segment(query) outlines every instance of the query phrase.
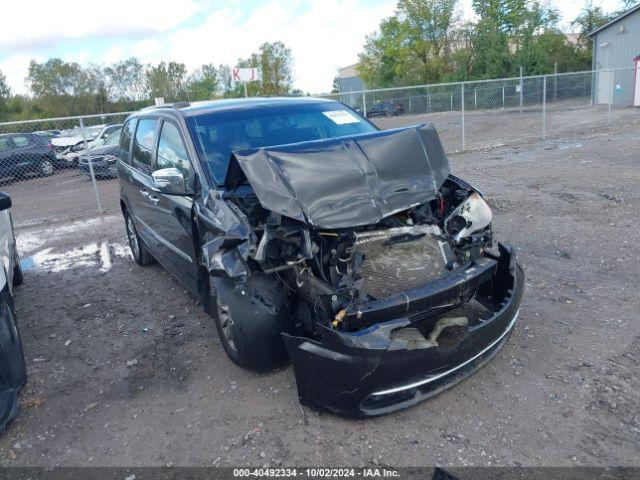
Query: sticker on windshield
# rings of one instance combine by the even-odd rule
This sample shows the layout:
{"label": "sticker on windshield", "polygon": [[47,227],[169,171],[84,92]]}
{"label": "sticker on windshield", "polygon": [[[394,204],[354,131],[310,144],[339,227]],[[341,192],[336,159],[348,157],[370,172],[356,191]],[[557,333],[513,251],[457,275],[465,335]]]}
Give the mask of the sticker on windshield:
{"label": "sticker on windshield", "polygon": [[337,110],[333,111],[327,111],[321,112],[336,124],[340,125],[342,124],[359,123],[359,119],[349,112],[345,110]]}

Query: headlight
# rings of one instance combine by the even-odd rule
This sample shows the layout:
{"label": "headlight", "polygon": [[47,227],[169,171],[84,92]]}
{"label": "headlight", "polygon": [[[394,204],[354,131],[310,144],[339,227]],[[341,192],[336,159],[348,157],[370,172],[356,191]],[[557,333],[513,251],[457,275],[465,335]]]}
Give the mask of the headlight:
{"label": "headlight", "polygon": [[485,228],[491,223],[492,217],[492,213],[490,207],[478,193],[474,192],[455,209],[447,219],[445,223],[445,227],[448,234],[454,236],[454,243],[458,243],[463,239],[476,232]]}

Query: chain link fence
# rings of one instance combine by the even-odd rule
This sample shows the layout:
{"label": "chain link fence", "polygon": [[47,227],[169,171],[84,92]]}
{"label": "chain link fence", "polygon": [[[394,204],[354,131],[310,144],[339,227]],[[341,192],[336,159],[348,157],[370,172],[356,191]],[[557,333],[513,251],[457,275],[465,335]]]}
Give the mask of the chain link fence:
{"label": "chain link fence", "polygon": [[[640,119],[640,109],[633,108],[636,69],[617,69],[561,74],[371,90],[320,96],[341,101],[360,111],[383,129],[418,123],[434,123],[448,152],[486,148],[506,144],[518,144],[550,138],[571,138],[587,131],[603,129],[629,119]],[[17,227],[47,222],[92,217],[99,213],[118,213],[119,190],[116,175],[115,155],[121,125],[130,112],[121,113],[0,123],[0,188],[12,197],[14,221]]]}
{"label": "chain link fence", "polygon": [[129,112],[122,113],[0,123],[0,189],[12,196],[14,224],[18,227],[52,221],[77,219],[113,210],[111,203],[102,199],[113,197],[117,190],[115,157],[121,126]]}
{"label": "chain link fence", "polygon": [[341,101],[364,114],[383,129],[413,123],[433,123],[437,128],[449,154],[458,151],[555,138],[577,133],[581,130],[607,127],[615,122],[639,113],[630,108],[633,104],[636,69],[624,69],[606,70],[427,85],[326,94],[321,96]]}

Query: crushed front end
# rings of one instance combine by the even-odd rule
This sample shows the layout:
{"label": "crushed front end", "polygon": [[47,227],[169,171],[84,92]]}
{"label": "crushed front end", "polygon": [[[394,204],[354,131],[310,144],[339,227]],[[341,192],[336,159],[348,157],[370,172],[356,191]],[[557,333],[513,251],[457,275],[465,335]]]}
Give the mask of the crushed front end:
{"label": "crushed front end", "polygon": [[[229,276],[260,303],[272,306],[273,315],[290,318],[290,325],[281,335],[293,363],[300,401],[313,407],[355,417],[381,415],[413,404],[459,382],[489,360],[506,341],[517,318],[525,277],[512,249],[496,241],[491,226],[492,214],[482,195],[462,180],[450,175],[449,165],[433,127],[421,126],[328,142],[311,142],[238,154],[225,202],[246,234],[211,240],[204,249],[217,274]],[[266,276],[286,292],[286,302],[274,303],[261,294],[251,293],[250,276]]]}

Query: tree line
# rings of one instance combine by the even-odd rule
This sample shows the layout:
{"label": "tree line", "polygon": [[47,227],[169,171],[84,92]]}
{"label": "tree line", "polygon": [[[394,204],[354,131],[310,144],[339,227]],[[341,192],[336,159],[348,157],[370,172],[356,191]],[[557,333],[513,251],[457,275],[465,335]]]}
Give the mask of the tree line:
{"label": "tree line", "polygon": [[[244,96],[243,85],[232,82],[232,67],[228,65],[207,63],[190,73],[182,62],[163,61],[156,65],[142,63],[139,59],[133,57],[108,65],[94,64],[87,66],[54,58],[41,62],[31,60],[25,80],[29,95],[13,94],[7,83],[6,78],[0,70],[0,121],[56,117],[135,110],[151,104],[156,97],[163,97],[165,102],[205,100],[219,98]],[[293,76],[293,61],[290,49],[282,42],[266,42],[248,58],[238,60],[236,66],[261,68],[262,81],[249,83],[249,94],[254,95],[272,95],[303,94],[298,90],[292,90]]]}
{"label": "tree line", "polygon": [[518,76],[521,66],[525,75],[550,74],[556,69],[560,72],[591,70],[592,46],[587,34],[635,4],[639,0],[622,0],[619,11],[606,13],[590,0],[586,2],[581,12],[570,24],[579,34],[577,38],[569,38],[559,29],[560,13],[547,2],[535,0],[472,0],[472,6],[476,20],[464,20],[458,0],[400,0],[394,15],[381,21],[378,30],[368,36],[362,51],[359,55],[358,73],[369,89],[373,88]]}

